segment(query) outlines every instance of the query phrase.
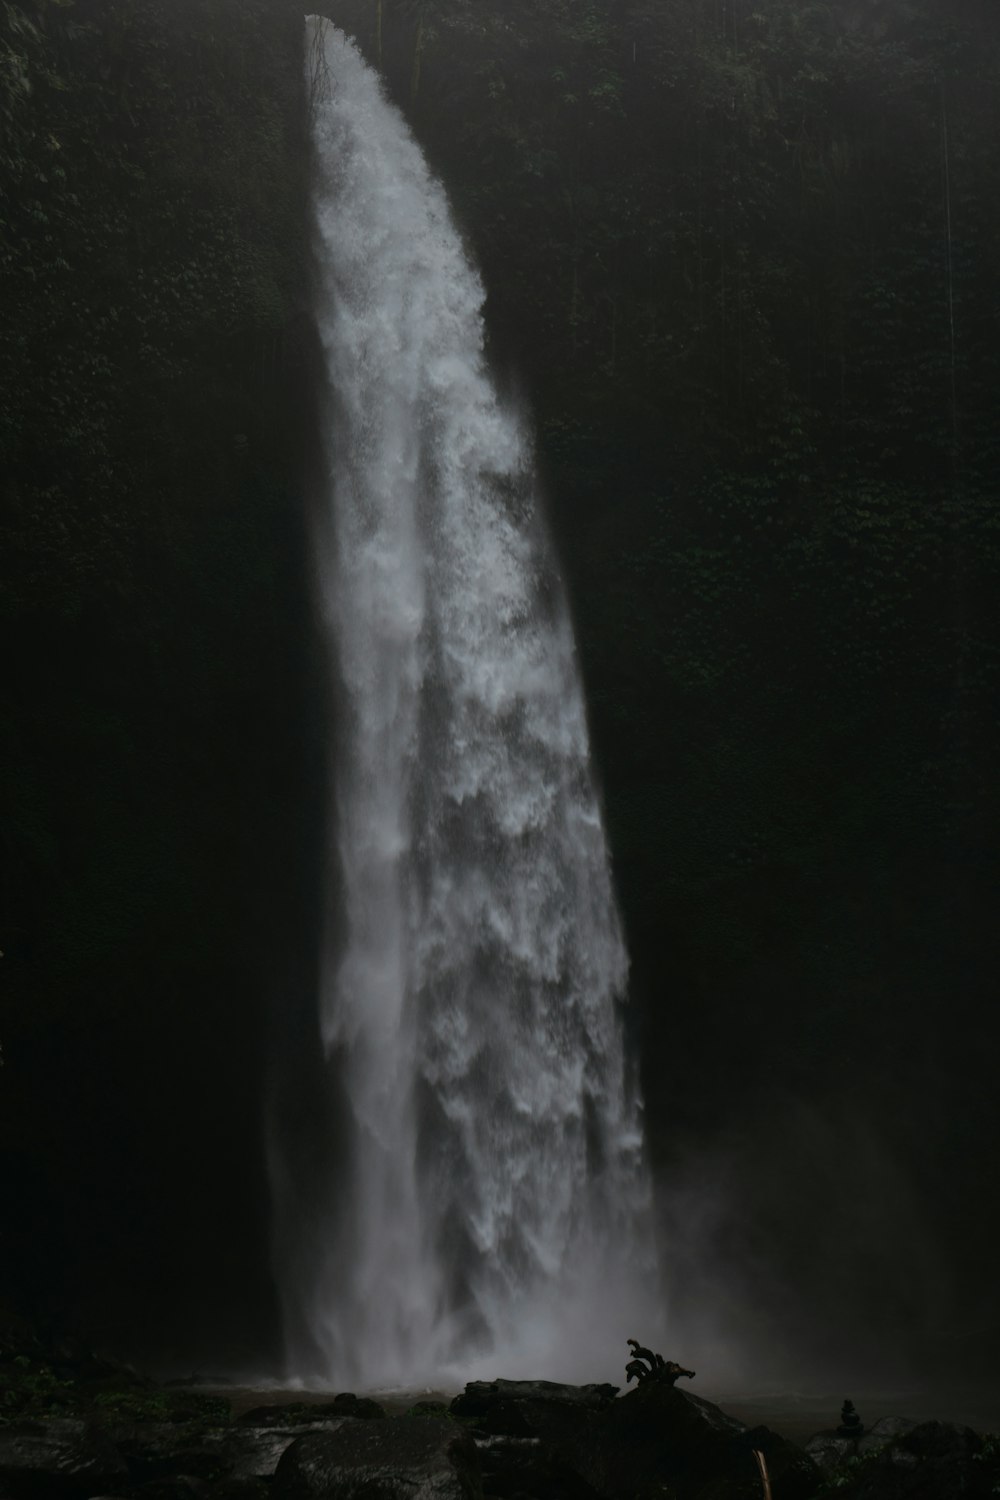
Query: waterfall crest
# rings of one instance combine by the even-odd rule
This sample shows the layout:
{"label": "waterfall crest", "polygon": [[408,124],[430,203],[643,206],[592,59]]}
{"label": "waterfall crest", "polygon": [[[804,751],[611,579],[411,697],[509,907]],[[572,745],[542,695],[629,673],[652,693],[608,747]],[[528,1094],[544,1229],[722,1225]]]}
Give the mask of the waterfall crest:
{"label": "waterfall crest", "polygon": [[649,1297],[649,1199],[638,1098],[628,1081],[620,1012],[628,971],[589,756],[584,706],[569,617],[541,514],[529,440],[518,417],[499,400],[484,359],[483,289],[419,148],[353,44],[324,19],[309,18],[306,38],[316,163],[317,318],[332,392],[327,447],[330,510],[316,525],[320,602],[339,693],[330,887],[338,892],[321,1003],[321,1037],[343,1105],[342,1170],[313,1214],[312,1242],[281,1270],[291,1373],[357,1387],[412,1383],[507,1360],[503,1373],[592,1377],[618,1365],[635,1303]]}

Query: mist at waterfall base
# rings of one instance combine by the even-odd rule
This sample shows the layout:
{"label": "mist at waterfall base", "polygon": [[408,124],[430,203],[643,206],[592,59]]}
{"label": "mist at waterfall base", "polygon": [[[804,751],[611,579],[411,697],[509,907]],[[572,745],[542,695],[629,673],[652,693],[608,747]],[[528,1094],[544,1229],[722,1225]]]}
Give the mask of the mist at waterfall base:
{"label": "mist at waterfall base", "polygon": [[410,1385],[500,1365],[567,1377],[610,1373],[626,1329],[655,1326],[658,1303],[640,1106],[625,1051],[622,1014],[628,968],[588,751],[585,709],[567,608],[540,511],[530,444],[518,415],[501,403],[484,363],[483,289],[419,147],[353,44],[325,20],[309,20],[307,58],[316,159],[317,317],[329,379],[328,494],[316,517],[317,596],[341,709],[332,765],[330,908],[318,1030],[342,1127],[327,1177],[300,1183],[276,1128],[271,1153],[276,1206],[276,1268],[285,1319],[289,1377],[335,1385]]}

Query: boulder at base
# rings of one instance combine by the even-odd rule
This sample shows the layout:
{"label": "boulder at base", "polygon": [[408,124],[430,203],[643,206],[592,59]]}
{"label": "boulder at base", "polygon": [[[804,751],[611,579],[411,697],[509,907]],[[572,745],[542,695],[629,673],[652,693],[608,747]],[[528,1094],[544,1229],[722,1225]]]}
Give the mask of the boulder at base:
{"label": "boulder at base", "polygon": [[267,1483],[260,1479],[242,1479],[230,1478],[214,1486],[211,1492],[211,1500],[269,1500],[269,1489]]}
{"label": "boulder at base", "polygon": [[[576,1474],[586,1490],[609,1500],[631,1496],[660,1485],[674,1486],[677,1477],[695,1465],[710,1473],[713,1455],[718,1461],[732,1438],[743,1431],[743,1425],[709,1402],[668,1385],[650,1382],[616,1400],[611,1387],[583,1387],[579,1399],[567,1399],[566,1388],[545,1389],[545,1383],[499,1381],[472,1385],[451,1404],[454,1414],[475,1419],[477,1435],[539,1440],[542,1449]],[[536,1500],[546,1500],[540,1491],[528,1490]]]}
{"label": "boulder at base", "polygon": [[205,1430],[200,1424],[146,1421],[114,1424],[109,1430],[109,1437],[126,1461],[133,1484],[141,1484],[182,1474],[191,1477],[213,1477],[220,1471],[219,1455],[211,1445]]}
{"label": "boulder at base", "polygon": [[825,1474],[834,1474],[849,1467],[855,1459],[863,1458],[878,1451],[907,1433],[918,1425],[914,1420],[896,1416],[887,1416],[879,1419],[857,1440],[840,1435],[835,1429],[824,1430],[811,1437],[805,1446],[805,1450]]}
{"label": "boulder at base", "polygon": [[296,1439],[309,1432],[333,1432],[347,1419],[338,1417],[285,1426],[271,1425],[258,1427],[236,1424],[221,1428],[204,1428],[187,1424],[153,1423],[121,1424],[109,1430],[117,1450],[124,1456],[133,1482],[144,1482],[178,1475],[216,1479],[222,1475],[240,1480],[272,1477],[283,1453]]}
{"label": "boulder at base", "polygon": [[307,1434],[337,1431],[348,1419],[341,1418],[285,1427],[271,1426],[258,1428],[239,1426],[208,1435],[208,1445],[233,1479],[269,1478],[274,1475],[281,1457],[294,1441]]}
{"label": "boulder at base", "polygon": [[480,1470],[474,1442],[453,1423],[415,1416],[388,1421],[348,1421],[335,1432],[310,1434],[294,1441],[278,1463],[272,1490],[275,1500],[482,1500]]}
{"label": "boulder at base", "polygon": [[[819,1489],[822,1475],[801,1449],[763,1427],[751,1432],[712,1403],[669,1384],[649,1381],[620,1399],[613,1399],[613,1388],[584,1387],[579,1400],[567,1399],[564,1389],[545,1390],[543,1383],[498,1382],[474,1384],[451,1405],[454,1413],[474,1420],[489,1495],[547,1500],[558,1491],[560,1500],[593,1495],[605,1500],[632,1500],[633,1495],[676,1496],[678,1500],[759,1500],[762,1485],[753,1450],[764,1452],[775,1500],[805,1500]],[[547,1464],[554,1488],[542,1477]]]}
{"label": "boulder at base", "polygon": [[210,1493],[211,1487],[207,1481],[197,1476],[179,1474],[172,1476],[148,1481],[129,1491],[130,1500],[206,1500]]}
{"label": "boulder at base", "polygon": [[570,1385],[544,1380],[497,1380],[469,1382],[462,1394],[452,1401],[451,1409],[455,1415],[465,1418],[483,1418],[506,1404],[532,1400],[592,1408],[604,1408],[618,1393],[619,1388],[609,1384]]}
{"label": "boulder at base", "polygon": [[773,1500],[811,1500],[822,1485],[822,1475],[812,1459],[798,1446],[762,1425],[736,1435],[702,1470],[695,1464],[685,1473],[678,1486],[679,1494],[694,1500],[761,1500],[762,1484],[755,1451],[764,1457]]}
{"label": "boulder at base", "polygon": [[484,1435],[475,1439],[482,1472],[483,1488],[488,1500],[525,1500],[529,1497],[547,1500],[601,1500],[597,1494],[573,1466],[538,1438]]}
{"label": "boulder at base", "polygon": [[847,1500],[962,1500],[990,1500],[1000,1492],[1000,1456],[971,1429],[954,1424],[932,1421],[919,1424],[843,1474],[838,1483],[837,1496]]}
{"label": "boulder at base", "polygon": [[50,1419],[43,1422],[17,1422],[0,1425],[0,1493],[12,1496],[94,1494],[102,1490],[113,1490],[127,1481],[127,1467],[122,1457],[104,1435],[83,1421],[68,1419]]}

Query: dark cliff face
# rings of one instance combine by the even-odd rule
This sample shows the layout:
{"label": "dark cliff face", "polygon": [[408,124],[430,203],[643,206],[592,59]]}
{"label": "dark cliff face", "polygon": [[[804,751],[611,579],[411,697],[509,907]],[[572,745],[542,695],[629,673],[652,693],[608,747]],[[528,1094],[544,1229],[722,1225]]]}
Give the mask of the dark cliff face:
{"label": "dark cliff face", "polygon": [[176,1341],[184,1359],[271,1336],[261,1115],[270,1007],[310,990],[322,783],[323,697],[314,691],[303,529],[315,392],[307,293],[305,104],[300,83],[301,20],[280,4],[77,3],[4,9],[3,61],[10,76],[3,199],[4,316],[0,406],[5,533],[1,594],[8,643],[3,685],[5,1068],[3,1148],[10,1192],[2,1252],[14,1282],[56,1316],[84,1317],[97,1334],[136,1348]]}
{"label": "dark cliff face", "polygon": [[[831,1361],[903,1347],[947,1353],[952,1335],[997,1320],[985,1261],[996,1123],[991,1084],[992,895],[999,863],[991,609],[996,573],[997,27],[985,10],[921,0],[716,7],[699,0],[548,5],[350,0],[324,8],[377,58],[449,190],[483,270],[494,360],[528,398],[577,622],[599,768],[634,965],[634,1012],[672,1256],[689,1303],[731,1304],[734,1333],[808,1357],[817,1325]],[[4,709],[4,1164],[14,1197],[1,1254],[27,1294],[142,1348],[255,1357],[274,1343],[260,1109],[270,1071],[280,1077],[308,1051],[318,921],[326,702],[311,624],[303,524],[315,465],[316,373],[308,310],[307,159],[298,11],[277,0],[79,1],[3,10],[2,386]]]}

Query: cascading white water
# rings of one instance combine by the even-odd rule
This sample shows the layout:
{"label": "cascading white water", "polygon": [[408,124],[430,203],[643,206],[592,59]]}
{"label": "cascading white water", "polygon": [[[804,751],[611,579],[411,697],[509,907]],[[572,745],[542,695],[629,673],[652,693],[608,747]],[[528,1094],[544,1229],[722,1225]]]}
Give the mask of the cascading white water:
{"label": "cascading white water", "polygon": [[499,401],[483,358],[482,286],[417,145],[353,44],[325,20],[306,23],[317,179],[318,323],[328,368],[332,412],[327,440],[330,515],[316,528],[321,600],[340,688],[332,849],[340,907],[322,1001],[322,1036],[346,1097],[347,1164],[314,1217],[312,1252],[283,1275],[293,1374],[362,1386],[419,1382],[483,1358],[544,1376],[617,1368],[635,1304],[649,1298],[649,1200],[638,1101],[628,1084],[620,1011],[628,970],[589,759],[585,713],[569,618],[540,513],[529,442],[516,415]]}

